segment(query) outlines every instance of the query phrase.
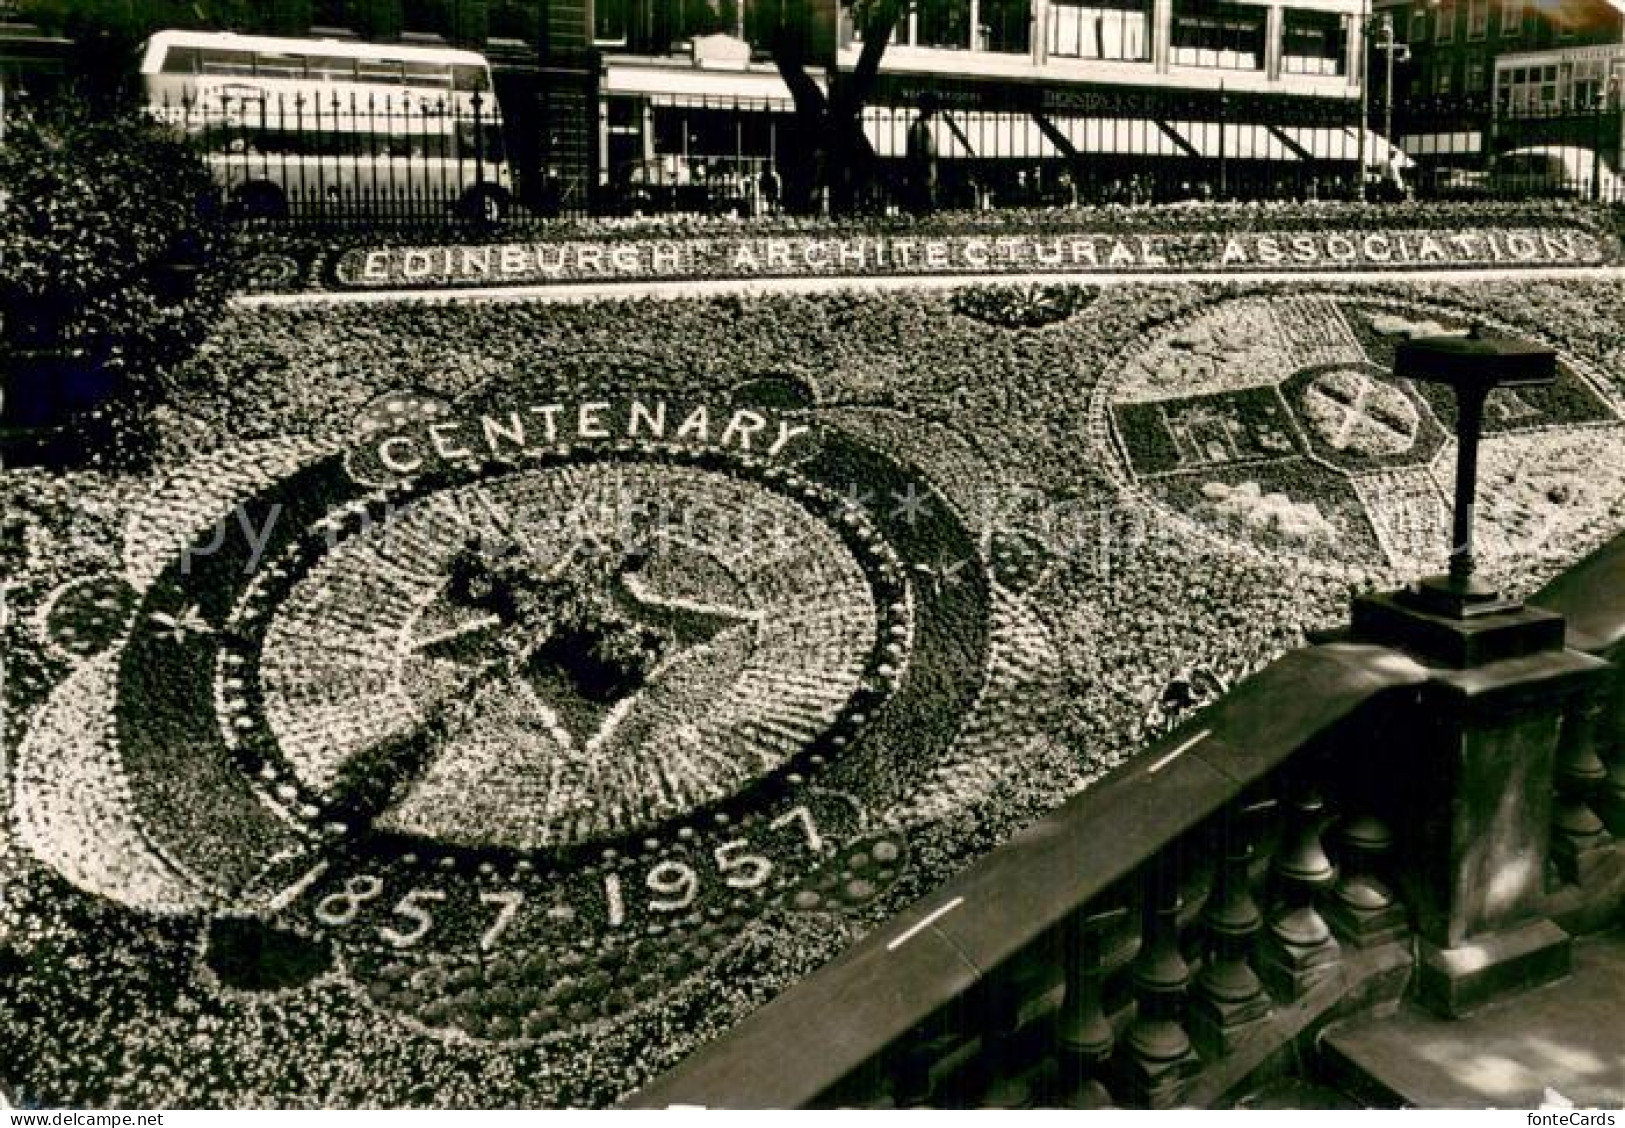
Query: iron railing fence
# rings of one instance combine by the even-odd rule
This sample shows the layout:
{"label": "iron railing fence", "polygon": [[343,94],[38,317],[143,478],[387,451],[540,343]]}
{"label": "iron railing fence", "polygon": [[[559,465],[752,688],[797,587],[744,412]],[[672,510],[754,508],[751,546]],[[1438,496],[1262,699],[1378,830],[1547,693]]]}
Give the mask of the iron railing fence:
{"label": "iron railing fence", "polygon": [[148,109],[196,144],[235,217],[247,221],[404,223],[414,225],[453,218],[497,222],[513,209],[516,181],[507,159],[501,114],[494,100],[477,92],[471,98],[320,94],[269,95],[246,88],[237,95],[228,87],[206,99],[159,100]]}
{"label": "iron railing fence", "polygon": [[1625,120],[1617,100],[1498,105],[1485,100],[1435,99],[1395,107],[1393,126],[1394,136],[1416,163],[1411,177],[1419,194],[1444,198],[1571,198],[1615,204],[1625,202],[1625,187],[1619,176]]}
{"label": "iron railing fence", "polygon": [[[1371,199],[1565,197],[1625,203],[1625,185],[1618,173],[1625,122],[1618,104],[1519,107],[1459,102],[1394,106],[1391,141],[1375,129],[1362,130],[1357,104],[1350,102],[1277,121],[1225,109],[1136,116],[974,108],[940,108],[924,120],[916,106],[873,105],[859,119],[870,156],[863,210],[885,213],[917,203],[921,122],[934,154],[933,207],[962,209],[1225,200],[1346,200],[1363,195]],[[461,222],[522,228],[564,216],[688,214],[764,215],[781,210],[801,142],[786,107],[746,98],[686,97],[680,102],[608,107],[609,142],[595,185],[545,159],[516,166],[506,154],[537,147],[504,135],[504,118],[490,98],[463,102],[381,96],[267,97],[246,95],[196,103],[160,103],[151,109],[196,141],[237,219],[265,226],[421,228]],[[1386,111],[1373,107],[1372,125],[1386,125]]]}

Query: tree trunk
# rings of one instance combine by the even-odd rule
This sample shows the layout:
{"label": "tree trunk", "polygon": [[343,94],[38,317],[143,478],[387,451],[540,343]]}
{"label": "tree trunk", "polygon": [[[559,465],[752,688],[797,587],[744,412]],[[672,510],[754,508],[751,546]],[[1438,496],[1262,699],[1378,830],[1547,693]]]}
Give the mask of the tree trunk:
{"label": "tree trunk", "polygon": [[877,158],[862,128],[862,110],[873,94],[882,57],[907,6],[904,0],[877,0],[862,22],[863,46],[853,71],[842,74],[834,58],[824,60],[829,88],[827,95],[808,73],[806,5],[799,1],[785,6],[785,17],[775,32],[771,53],[796,106],[793,157],[784,171],[784,198],[787,209],[804,215],[817,210],[820,190],[827,191],[832,214],[849,214],[864,204],[875,177]]}

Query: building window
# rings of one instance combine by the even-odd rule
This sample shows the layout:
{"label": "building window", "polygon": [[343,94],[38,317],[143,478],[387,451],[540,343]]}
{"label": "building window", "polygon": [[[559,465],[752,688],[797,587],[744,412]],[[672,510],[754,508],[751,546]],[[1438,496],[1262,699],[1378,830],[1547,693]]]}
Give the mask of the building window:
{"label": "building window", "polygon": [[1438,8],[1435,32],[1435,42],[1442,43],[1451,43],[1455,37],[1456,10],[1453,3],[1443,3]]}
{"label": "building window", "polygon": [[970,0],[946,0],[946,2],[922,5],[915,14],[915,46],[954,49],[968,49],[970,45]]}
{"label": "building window", "polygon": [[596,43],[609,45],[626,43],[628,38],[627,0],[593,0],[593,38]]}
{"label": "building window", "polygon": [[1047,38],[1048,53],[1053,57],[1137,61],[1145,61],[1150,59],[1150,4],[1144,0],[1106,0],[1087,5],[1068,2],[1055,2],[1050,5]]}
{"label": "building window", "polygon": [[1176,5],[1172,30],[1172,62],[1178,65],[1237,70],[1262,70],[1265,44],[1265,8],[1205,0],[1187,0]]}
{"label": "building window", "polygon": [[1519,36],[1522,30],[1524,15],[1524,5],[1523,0],[1501,0],[1499,14],[1499,21],[1500,33],[1504,38],[1511,38]]}
{"label": "building window", "polygon": [[497,0],[491,6],[489,12],[489,28],[492,39],[497,38],[535,42],[538,34],[539,14],[537,7],[519,0]]}
{"label": "building window", "polygon": [[1424,43],[1428,37],[1428,12],[1426,7],[1419,5],[1411,10],[1409,28],[1408,41],[1413,44]]}
{"label": "building window", "polygon": [[1467,17],[1467,39],[1472,40],[1481,40],[1487,37],[1489,17],[1488,0],[1468,0]]}
{"label": "building window", "polygon": [[1031,13],[1030,0],[980,0],[978,15],[980,26],[979,46],[983,49],[998,52],[1025,54],[1030,51]]}
{"label": "building window", "polygon": [[1448,96],[1452,91],[1451,71],[1448,65],[1443,65],[1434,73],[1434,88],[1433,93],[1438,96]]}
{"label": "building window", "polygon": [[450,0],[407,0],[403,12],[405,31],[438,37],[450,41],[454,31]]}
{"label": "building window", "polygon": [[1344,74],[1347,49],[1344,19],[1340,14],[1288,9],[1284,15],[1281,68],[1284,73],[1333,76]]}
{"label": "building window", "polygon": [[310,23],[312,28],[339,29],[349,30],[353,28],[352,23],[353,13],[349,10],[351,5],[345,0],[315,0],[310,9]]}
{"label": "building window", "polygon": [[1575,59],[1570,80],[1570,100],[1575,107],[1580,109],[1595,108],[1602,104],[1607,78],[1607,65],[1605,60],[1595,59]]}
{"label": "building window", "polygon": [[1483,56],[1474,56],[1467,60],[1464,83],[1464,92],[1470,95],[1476,95],[1484,93],[1487,88],[1488,70]]}
{"label": "building window", "polygon": [[1559,68],[1554,65],[1516,66],[1503,69],[1499,75],[1498,103],[1504,113],[1515,115],[1549,112],[1556,108],[1559,100]]}

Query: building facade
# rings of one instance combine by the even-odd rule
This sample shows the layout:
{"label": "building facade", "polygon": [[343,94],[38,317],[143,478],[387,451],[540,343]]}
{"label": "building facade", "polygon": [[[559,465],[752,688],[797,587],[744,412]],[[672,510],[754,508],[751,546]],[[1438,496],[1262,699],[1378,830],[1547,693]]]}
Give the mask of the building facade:
{"label": "building facade", "polygon": [[1625,88],[1625,8],[1608,0],[1418,0],[1378,6],[1392,17],[1408,58],[1397,64],[1392,92],[1398,141],[1420,160],[1439,168],[1481,168],[1499,153],[1530,145],[1560,145],[1594,152],[1617,168],[1620,161],[1620,91]]}
{"label": "building facade", "polygon": [[[882,61],[876,96],[864,115],[864,130],[882,163],[904,158],[909,128],[929,95],[936,154],[956,171],[967,202],[973,187],[1005,194],[1069,185],[1098,193],[1108,182],[1143,177],[1164,192],[1237,192],[1347,179],[1358,159],[1365,10],[1361,0],[936,0],[915,5],[900,24]],[[782,139],[792,104],[767,54],[754,0],[601,0],[594,33],[605,63],[599,164],[604,181],[689,171],[700,149],[711,163],[768,159]],[[839,69],[850,72],[863,45],[846,14],[830,6]],[[729,111],[736,105],[755,111],[739,123]],[[1366,138],[1370,158],[1380,156],[1380,141]]]}
{"label": "building facade", "polygon": [[[929,122],[948,183],[966,198],[1139,185],[1144,194],[1312,191],[1349,183],[1362,151],[1375,164],[1385,147],[1359,129],[1370,0],[923,0],[905,17],[884,57],[864,128],[883,167],[902,162],[909,128],[927,94],[940,109]],[[76,6],[137,13],[130,34],[199,25],[242,31],[466,46],[482,50],[493,63],[520,194],[533,206],[583,208],[631,194],[671,198],[704,182],[708,195],[759,184],[792,139],[793,105],[766,47],[783,0],[161,0],[132,6],[116,0],[34,0],[42,29]],[[851,71],[863,45],[836,3],[815,4],[839,71]]]}

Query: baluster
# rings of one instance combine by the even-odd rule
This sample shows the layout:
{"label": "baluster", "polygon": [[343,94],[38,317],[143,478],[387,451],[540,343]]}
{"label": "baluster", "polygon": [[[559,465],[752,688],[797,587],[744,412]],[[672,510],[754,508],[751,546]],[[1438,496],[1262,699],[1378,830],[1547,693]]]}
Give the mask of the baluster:
{"label": "baluster", "polygon": [[994,977],[982,992],[983,1034],[982,1060],[983,1082],[979,1101],[980,1107],[992,1109],[1022,1109],[1032,1105],[1032,1088],[1023,1070],[1018,1041],[1022,992],[1019,983],[1008,977]]}
{"label": "baluster", "polygon": [[1113,1108],[1113,1102],[1103,1075],[1115,1044],[1115,1031],[1103,1007],[1102,988],[1108,969],[1103,933],[1120,924],[1129,916],[1127,908],[1119,906],[1091,913],[1078,913],[1069,918],[1064,930],[1065,992],[1056,1025],[1057,1105],[1068,1109]]}
{"label": "baluster", "polygon": [[1279,997],[1295,1000],[1330,973],[1340,957],[1340,948],[1316,906],[1317,893],[1332,884],[1337,873],[1320,840],[1325,822],[1325,805],[1316,787],[1303,781],[1291,786],[1291,795],[1286,804],[1285,823],[1272,867],[1277,903],[1268,925],[1268,940],[1260,960],[1263,979]]}
{"label": "baluster", "polygon": [[1607,770],[1607,778],[1593,806],[1604,820],[1609,830],[1616,838],[1625,836],[1625,676],[1616,671],[1597,730],[1598,745]]}
{"label": "baluster", "polygon": [[1564,713],[1556,757],[1554,776],[1556,800],[1553,816],[1552,856],[1564,881],[1586,885],[1600,860],[1610,855],[1612,840],[1607,827],[1591,805],[1594,798],[1601,800],[1610,776],[1597,751],[1597,740],[1604,703],[1599,693],[1586,693],[1575,699]]}
{"label": "baluster", "polygon": [[909,1037],[905,1047],[893,1055],[891,1063],[891,1080],[894,1106],[899,1109],[921,1108],[929,1106],[932,1093],[931,1067],[935,1057],[932,1044],[917,1030]]}
{"label": "baluster", "polygon": [[1179,946],[1178,919],[1182,905],[1174,849],[1169,847],[1153,866],[1148,880],[1145,920],[1146,943],[1133,968],[1132,981],[1137,1009],[1126,1039],[1125,1093],[1145,1108],[1177,1107],[1187,1082],[1199,1065],[1181,1021],[1191,972]]}
{"label": "baluster", "polygon": [[1249,962],[1264,920],[1251,890],[1251,864],[1259,816],[1277,805],[1271,800],[1227,812],[1222,825],[1223,851],[1215,888],[1205,907],[1202,920],[1209,942],[1205,964],[1195,983],[1191,1027],[1205,1055],[1217,1056],[1233,1052],[1269,1015],[1272,1002]]}
{"label": "baluster", "polygon": [[1408,932],[1409,924],[1406,912],[1382,876],[1385,860],[1393,849],[1393,835],[1387,824],[1370,814],[1345,820],[1335,833],[1340,869],[1324,914],[1337,936],[1362,948],[1375,946],[1402,938]]}

